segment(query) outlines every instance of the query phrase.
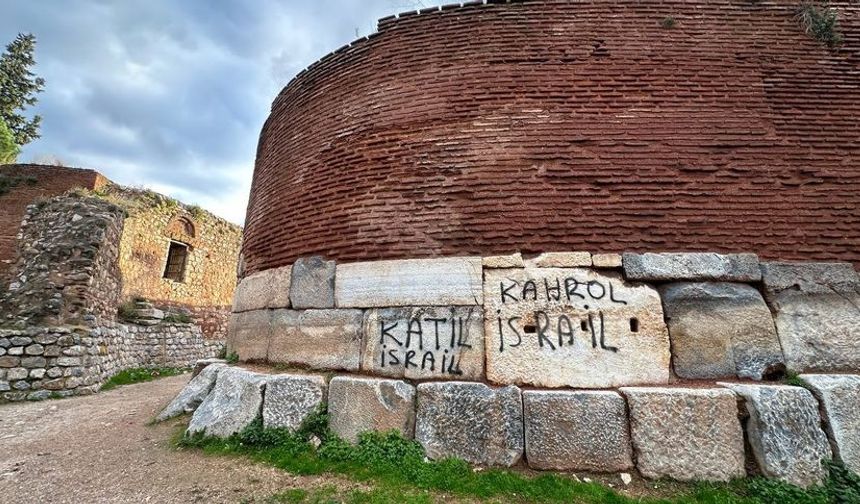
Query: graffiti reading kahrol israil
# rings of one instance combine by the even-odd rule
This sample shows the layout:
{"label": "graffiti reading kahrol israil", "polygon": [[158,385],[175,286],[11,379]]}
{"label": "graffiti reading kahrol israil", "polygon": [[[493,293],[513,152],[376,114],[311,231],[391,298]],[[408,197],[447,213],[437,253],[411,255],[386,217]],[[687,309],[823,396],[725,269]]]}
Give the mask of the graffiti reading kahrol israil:
{"label": "graffiti reading kahrol israil", "polygon": [[[615,353],[619,351],[618,347],[610,344],[606,330],[604,310],[588,305],[600,301],[626,306],[628,302],[617,296],[616,289],[611,280],[582,282],[572,277],[550,279],[545,277],[541,283],[531,279],[521,282],[514,280],[500,280],[499,285],[499,306],[513,305],[522,302],[539,302],[547,306],[546,310],[534,310],[529,320],[522,316],[503,316],[501,307],[496,311],[499,340],[498,351],[503,352],[507,349],[519,347],[528,338],[536,338],[540,348],[552,351],[566,347],[575,347],[579,342],[592,348]],[[550,314],[551,305],[568,305],[575,308],[581,307],[585,313],[578,317],[564,313]]]}
{"label": "graffiti reading kahrol israil", "polygon": [[651,286],[626,282],[619,273],[582,268],[554,268],[527,267],[484,270],[483,287],[487,379],[496,383],[559,387],[604,388],[645,383],[664,383],[668,380],[669,354],[668,332],[662,322],[662,307],[659,295]]}

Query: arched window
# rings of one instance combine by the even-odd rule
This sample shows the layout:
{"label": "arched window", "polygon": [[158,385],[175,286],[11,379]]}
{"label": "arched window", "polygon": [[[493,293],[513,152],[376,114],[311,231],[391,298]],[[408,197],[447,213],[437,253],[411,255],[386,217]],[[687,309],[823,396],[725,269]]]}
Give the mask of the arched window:
{"label": "arched window", "polygon": [[175,217],[168,227],[169,234],[174,236],[183,235],[190,238],[196,238],[196,228],[194,223],[188,218],[183,216],[178,217]]}

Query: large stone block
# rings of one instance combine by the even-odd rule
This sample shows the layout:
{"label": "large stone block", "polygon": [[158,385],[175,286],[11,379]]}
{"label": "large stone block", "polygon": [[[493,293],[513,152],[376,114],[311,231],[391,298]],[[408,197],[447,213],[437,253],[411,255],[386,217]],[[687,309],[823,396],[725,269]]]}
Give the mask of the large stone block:
{"label": "large stone block", "polygon": [[517,387],[492,388],[482,383],[454,382],[421,383],[418,387],[416,438],[423,446],[428,457],[432,459],[456,457],[475,464],[494,466],[512,466],[519,461],[523,453],[523,418],[521,392]]}
{"label": "large stone block", "polygon": [[362,360],[362,369],[377,375],[415,379],[436,378],[478,380],[484,377],[484,329],[482,313],[480,307],[404,307],[366,310],[364,320],[364,348]]}
{"label": "large stone block", "polygon": [[244,277],[238,284],[234,293],[233,312],[240,312],[270,308],[286,308],[290,306],[289,296],[291,280],[291,266],[266,270]]}
{"label": "large stone block", "polygon": [[777,331],[788,368],[798,372],[860,372],[860,310],[860,279],[850,264],[844,263],[825,264],[763,263],[762,268],[766,300],[773,314]]}
{"label": "large stone block", "polygon": [[342,376],[333,378],[330,382],[328,400],[329,426],[333,432],[342,438],[354,443],[362,432],[398,430],[406,439],[414,437],[415,411],[415,387],[403,381],[397,380]]}
{"label": "large stone block", "polygon": [[336,302],[338,307],[440,306],[463,305],[480,305],[482,301],[482,261],[480,257],[458,257],[453,258],[394,260],[341,264],[337,264],[336,289]]}
{"label": "large stone block", "polygon": [[540,469],[610,472],[619,472],[632,467],[632,452],[628,429],[628,420],[625,401],[618,393],[610,391],[522,391],[525,423],[525,451],[529,466]]}
{"label": "large stone block", "polygon": [[822,482],[827,475],[821,460],[832,458],[832,453],[827,438],[821,427],[821,420],[817,402],[811,393],[804,388],[788,386],[732,384],[720,384],[729,388],[743,398],[748,415],[746,429],[754,457],[763,474],[769,477],[778,478],[793,484],[804,487]]}
{"label": "large stone block", "polygon": [[623,265],[625,276],[631,280],[654,281],[678,281],[683,280],[739,282],[755,282],[761,279],[758,257],[754,254],[680,253],[623,253]]}
{"label": "large stone block", "polygon": [[158,423],[185,413],[193,412],[201,404],[211,391],[215,384],[218,375],[221,370],[228,367],[224,364],[217,363],[206,366],[197,376],[193,377],[183,389],[159,414],[155,419]]}
{"label": "large stone block", "polygon": [[577,252],[545,252],[534,258],[526,261],[525,267],[544,267],[563,268],[592,267],[592,257],[589,252],[579,251]]}
{"label": "large stone block", "polygon": [[219,371],[215,385],[194,413],[187,429],[187,434],[203,433],[207,436],[212,436],[225,438],[242,430],[253,422],[260,414],[263,401],[263,391],[268,376],[239,368],[227,368]]}
{"label": "large stone block", "polygon": [[655,479],[667,477],[684,481],[694,480],[725,481],[745,476],[744,440],[735,396],[729,391],[721,389],[649,388],[622,388],[621,392],[625,395],[629,406],[631,433],[639,471],[646,477]]}
{"label": "large stone block", "polygon": [[668,383],[670,355],[668,332],[665,325],[660,297],[655,289],[646,285],[627,283],[616,273],[600,273],[589,269],[526,268],[486,270],[484,286],[485,341],[487,358],[487,378],[492,382],[504,384],[525,384],[547,387],[609,388],[623,385]]}
{"label": "large stone block", "polygon": [[274,363],[306,366],[316,369],[329,369],[358,370],[360,361],[362,324],[362,310],[329,309],[327,310],[273,310],[271,321],[271,339],[268,352],[268,361]]}
{"label": "large stone block", "polygon": [[505,268],[524,267],[524,262],[521,253],[518,252],[513,254],[507,255],[482,257],[482,266],[485,268]]}
{"label": "large stone block", "polygon": [[265,428],[283,428],[294,431],[301,427],[304,421],[319,410],[326,399],[326,380],[321,376],[281,374],[268,376],[263,407],[263,424]]}
{"label": "large stone block", "polygon": [[593,254],[592,259],[593,267],[598,268],[622,268],[623,262],[622,255],[617,253],[601,253],[599,254]]}
{"label": "large stone block", "polygon": [[241,361],[261,361],[266,359],[271,335],[271,320],[272,312],[268,310],[256,310],[252,311],[232,314],[228,330],[228,347],[231,352],[235,352]]}
{"label": "large stone block", "polygon": [[297,259],[292,268],[292,277],[289,295],[293,308],[333,308],[335,304],[334,291],[336,267],[335,261],[326,260],[319,256],[314,256]]}
{"label": "large stone block", "polygon": [[674,368],[677,375],[683,378],[699,379],[737,376],[759,380],[765,375],[784,369],[782,353],[771,314],[760,293],[750,285],[731,283],[700,283],[682,282],[659,286],[671,339]]}
{"label": "large stone block", "polygon": [[836,459],[842,461],[846,467],[860,475],[860,416],[857,409],[860,404],[860,376],[852,375],[828,375],[804,374],[799,377],[804,380],[820,404],[820,410],[824,415],[826,430]]}

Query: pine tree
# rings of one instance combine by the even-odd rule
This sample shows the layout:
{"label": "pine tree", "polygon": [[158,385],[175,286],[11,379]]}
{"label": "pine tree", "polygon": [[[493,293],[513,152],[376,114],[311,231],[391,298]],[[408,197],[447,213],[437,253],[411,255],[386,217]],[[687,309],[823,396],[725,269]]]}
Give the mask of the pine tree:
{"label": "pine tree", "polygon": [[13,163],[16,161],[19,149],[14,140],[13,135],[2,119],[0,119],[0,164]]}
{"label": "pine tree", "polygon": [[0,117],[12,132],[15,144],[22,146],[39,137],[38,131],[41,121],[41,117],[37,115],[30,120],[22,114],[28,106],[33,106],[37,101],[36,94],[42,91],[44,86],[44,79],[36,76],[30,69],[35,63],[34,54],[36,39],[33,34],[20,34],[6,47],[6,51],[0,57]]}

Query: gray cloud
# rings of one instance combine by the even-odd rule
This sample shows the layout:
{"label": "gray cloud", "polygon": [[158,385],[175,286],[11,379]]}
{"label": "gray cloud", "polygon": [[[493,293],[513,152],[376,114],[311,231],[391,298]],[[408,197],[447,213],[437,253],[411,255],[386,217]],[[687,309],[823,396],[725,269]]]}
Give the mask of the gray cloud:
{"label": "gray cloud", "polygon": [[151,0],[144,2],[118,2],[107,0],[5,0],[0,21],[0,43],[9,43],[18,32],[32,32],[38,37],[36,72],[48,81],[35,111],[43,116],[42,138],[24,147],[21,159],[27,162],[50,154],[73,166],[93,167],[119,183],[145,186],[203,206],[237,223],[243,222],[258,135],[273,100],[282,87],[304,67],[352,39],[372,33],[378,18],[416,6],[423,2],[406,0]]}

